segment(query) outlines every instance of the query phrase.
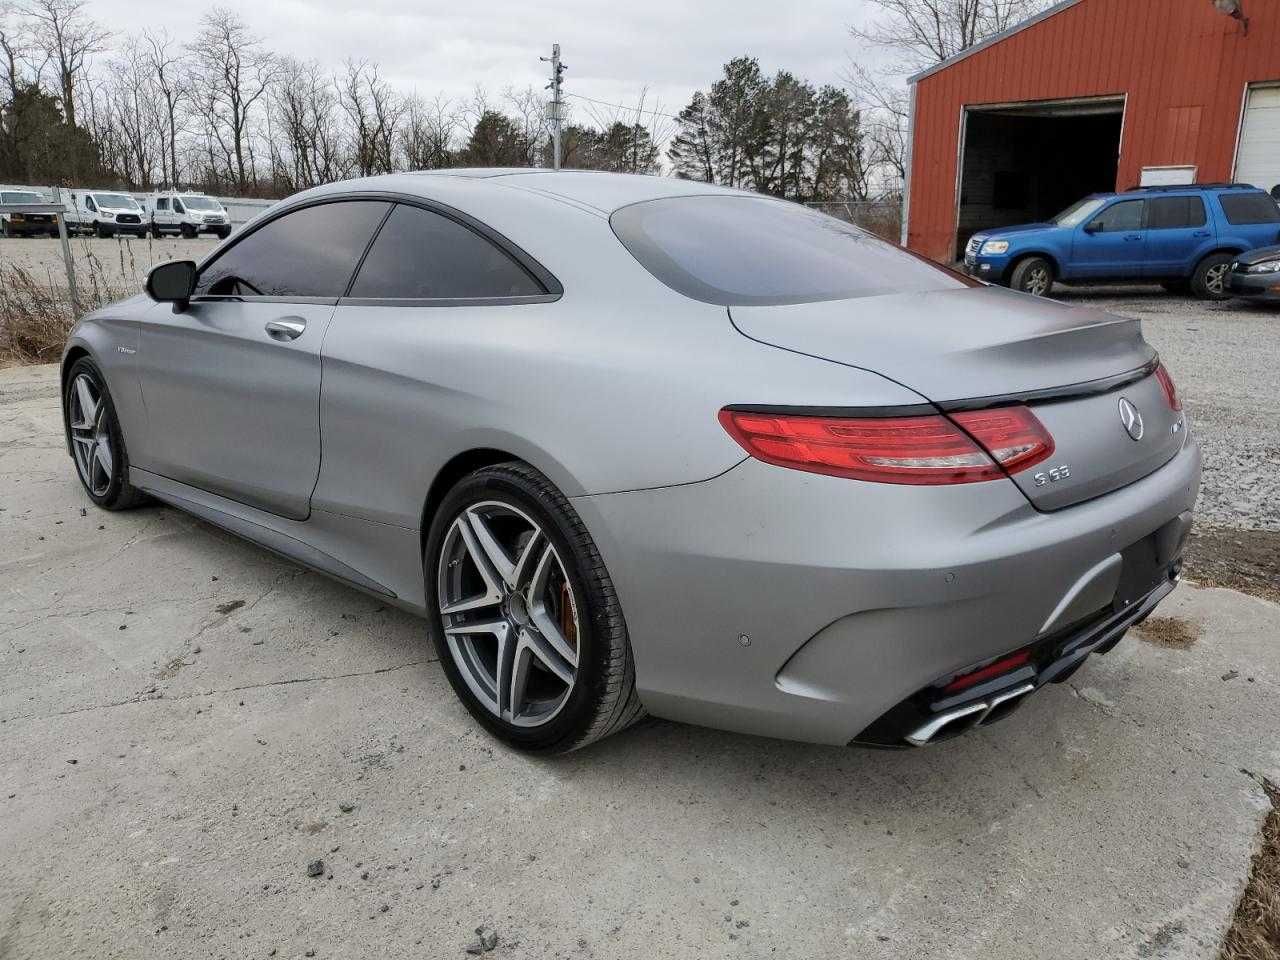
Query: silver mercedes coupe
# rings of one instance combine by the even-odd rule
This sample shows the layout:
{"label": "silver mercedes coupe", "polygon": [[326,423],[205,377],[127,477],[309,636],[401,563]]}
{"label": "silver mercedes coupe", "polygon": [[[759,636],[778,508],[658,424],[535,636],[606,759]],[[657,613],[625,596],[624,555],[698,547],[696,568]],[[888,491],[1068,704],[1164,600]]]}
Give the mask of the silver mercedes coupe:
{"label": "silver mercedes coupe", "polygon": [[582,172],[456,170],[345,181],[301,193],[275,206],[206,257],[156,266],[142,294],[86,316],[72,333],[61,369],[67,446],[88,497],[107,510],[157,499],[423,617],[452,687],[479,723],[510,745],[541,753],[577,749],[649,715],[750,733],[835,744],[918,747],[1003,718],[1043,684],[1065,680],[1094,652],[1105,652],[1175,587],[1199,483],[1200,457],[1172,381],[1136,322],[980,284],[799,204],[677,179]]}

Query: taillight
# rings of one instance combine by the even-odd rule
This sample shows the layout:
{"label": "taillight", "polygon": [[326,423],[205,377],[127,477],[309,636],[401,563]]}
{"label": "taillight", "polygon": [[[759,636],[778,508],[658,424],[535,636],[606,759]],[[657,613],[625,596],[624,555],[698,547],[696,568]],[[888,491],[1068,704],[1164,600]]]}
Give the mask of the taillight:
{"label": "taillight", "polygon": [[824,417],[750,412],[724,408],[718,416],[726,431],[754,458],[783,467],[874,482],[925,485],[961,484],[1002,478],[1006,472],[1024,469],[1052,454],[1053,440],[1027,407],[1016,406],[954,414],[951,419],[939,414],[902,417]]}
{"label": "taillight", "polygon": [[1169,373],[1162,363],[1157,366],[1155,374],[1165,398],[1172,410],[1177,411],[1182,411],[1182,403],[1178,396],[1176,387]]}

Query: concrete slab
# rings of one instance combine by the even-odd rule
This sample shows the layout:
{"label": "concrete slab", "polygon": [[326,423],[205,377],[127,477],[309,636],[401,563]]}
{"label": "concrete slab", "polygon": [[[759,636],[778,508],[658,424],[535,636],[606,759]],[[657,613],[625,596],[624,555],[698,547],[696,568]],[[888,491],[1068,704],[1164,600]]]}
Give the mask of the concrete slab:
{"label": "concrete slab", "polygon": [[1280,777],[1280,606],[1227,591],[1181,587],[1159,612],[1187,620],[1200,637],[1188,650],[1162,648],[1132,636],[999,726],[926,751],[887,753],[803,746],[654,722],[568,758],[535,761],[505,750],[479,731],[453,697],[417,621],[163,507],[103,515],[82,496],[62,446],[54,368],[0,371],[0,957],[280,957],[461,956],[482,922],[498,931],[497,957],[751,957],[982,958],[1213,957],[1243,884],[1266,802],[1254,776]]}

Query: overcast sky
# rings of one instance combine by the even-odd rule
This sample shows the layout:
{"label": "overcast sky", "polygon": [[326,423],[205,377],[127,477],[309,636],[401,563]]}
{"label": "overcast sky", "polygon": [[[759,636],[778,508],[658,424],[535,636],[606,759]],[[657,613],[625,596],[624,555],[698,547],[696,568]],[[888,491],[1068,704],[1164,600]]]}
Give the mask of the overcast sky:
{"label": "overcast sky", "polygon": [[[632,104],[647,84],[652,108],[658,100],[666,113],[677,114],[695,89],[706,88],[717,76],[723,63],[735,55],[754,54],[767,72],[784,67],[814,83],[842,83],[849,55],[858,51],[846,32],[848,25],[866,16],[864,0],[799,0],[780,4],[774,0],[648,0],[624,4],[587,0],[368,0],[356,7],[329,0],[222,0],[223,4],[239,12],[273,50],[338,67],[347,56],[363,57],[381,63],[384,76],[400,90],[467,98],[479,82],[496,98],[505,87],[544,83],[546,66],[537,60],[557,41],[568,66],[566,91],[605,101]],[[91,13],[121,35],[163,26],[181,40],[193,34],[205,4],[167,0],[90,0]],[[590,121],[585,105],[578,105],[574,115]]]}

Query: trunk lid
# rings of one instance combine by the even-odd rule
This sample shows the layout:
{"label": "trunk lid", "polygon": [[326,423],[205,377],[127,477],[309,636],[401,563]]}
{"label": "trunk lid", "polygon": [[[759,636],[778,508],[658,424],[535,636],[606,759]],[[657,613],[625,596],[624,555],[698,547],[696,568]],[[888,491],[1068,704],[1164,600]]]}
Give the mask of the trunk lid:
{"label": "trunk lid", "polygon": [[[1055,452],[1048,460],[1013,475],[1013,480],[1039,509],[1053,510],[1096,497],[1142,478],[1173,458],[1184,440],[1182,416],[1171,409],[1155,376],[1125,377],[1152,364],[1156,352],[1144,341],[1138,321],[1022,295],[995,286],[964,290],[895,295],[778,306],[729,308],[733,324],[746,336],[767,344],[876,372],[912,389],[945,410],[987,406],[1018,401],[1027,403],[1054,437]],[[1142,419],[1142,428],[1129,431],[1132,411]],[[1121,411],[1121,398],[1133,406]]]}

